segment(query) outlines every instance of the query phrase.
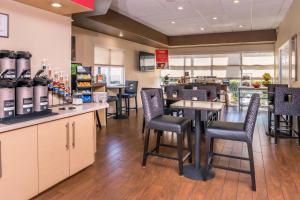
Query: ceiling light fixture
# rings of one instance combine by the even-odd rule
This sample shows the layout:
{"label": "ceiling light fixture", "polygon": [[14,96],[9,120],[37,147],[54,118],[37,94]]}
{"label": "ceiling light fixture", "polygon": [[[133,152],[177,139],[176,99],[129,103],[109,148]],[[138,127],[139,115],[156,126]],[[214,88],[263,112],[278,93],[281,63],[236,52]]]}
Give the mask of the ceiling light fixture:
{"label": "ceiling light fixture", "polygon": [[179,5],[178,10],[183,10],[183,8],[184,7],[180,6]]}
{"label": "ceiling light fixture", "polygon": [[243,25],[239,25],[239,28],[243,28],[244,26]]}
{"label": "ceiling light fixture", "polygon": [[214,17],[211,19],[216,20],[218,19],[218,17]]}
{"label": "ceiling light fixture", "polygon": [[174,24],[177,22],[173,21],[170,23]]}
{"label": "ceiling light fixture", "polygon": [[57,8],[61,8],[62,6],[62,4],[55,2],[54,2],[50,4],[52,5],[50,6]]}
{"label": "ceiling light fixture", "polygon": [[235,0],[232,2],[236,4],[240,3],[240,1],[239,0]]}
{"label": "ceiling light fixture", "polygon": [[121,33],[120,31],[119,36],[119,37],[123,37],[124,36],[122,31]]}
{"label": "ceiling light fixture", "polygon": [[199,29],[202,31],[206,30],[202,27]]}

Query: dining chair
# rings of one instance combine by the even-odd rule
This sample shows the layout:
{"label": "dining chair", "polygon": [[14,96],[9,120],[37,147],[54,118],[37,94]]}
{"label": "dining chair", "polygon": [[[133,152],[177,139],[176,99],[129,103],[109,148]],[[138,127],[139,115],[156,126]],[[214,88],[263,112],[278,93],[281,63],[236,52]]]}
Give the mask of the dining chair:
{"label": "dining chair", "polygon": [[[121,97],[125,99],[125,104],[126,112],[128,116],[130,115],[130,111],[131,109],[135,109],[137,114],[138,110],[137,99],[138,81],[127,80],[126,79],[125,84],[126,87],[124,92]],[[131,108],[130,103],[130,99],[133,98],[135,99],[135,107]]]}
{"label": "dining chair", "polygon": [[[157,89],[159,92],[161,99],[161,100],[163,103],[164,111],[164,115],[170,115],[171,113],[171,109],[165,106],[165,103],[163,97],[163,89],[159,88],[145,88],[145,87],[140,90],[150,90]],[[143,115],[143,119],[142,132],[143,134],[145,131],[145,118]]]}
{"label": "dining chair", "polygon": [[[147,130],[145,136],[143,157],[142,166],[146,166],[148,156],[154,156],[177,160],[179,165],[179,175],[183,175],[183,163],[188,157],[190,164],[192,161],[192,146],[190,126],[190,120],[181,117],[177,117],[169,115],[164,115],[163,107],[163,103],[161,100],[161,95],[158,89],[150,89],[148,90],[142,90],[141,93],[143,108],[144,109],[145,125]],[[164,131],[175,132],[177,136],[177,146],[166,144],[161,144],[161,136],[163,135]],[[173,148],[177,148],[177,157],[172,157],[168,155],[159,152],[161,146]],[[148,149],[149,145],[150,135],[151,130],[155,130],[156,134],[156,144],[155,148],[149,151]],[[183,157],[184,149],[184,143],[183,136],[185,132],[187,134],[188,142],[187,154]]]}
{"label": "dining chair", "polygon": [[[300,114],[300,88],[295,88],[275,87],[274,111],[275,133],[274,135],[275,139],[275,144],[277,144],[278,140],[279,137],[286,138],[298,138],[298,144],[300,147],[300,139],[299,135],[300,127],[300,118],[299,120]],[[288,116],[289,119],[291,124],[288,127],[287,133],[283,134],[285,131],[281,129],[280,120],[280,116],[282,116],[283,115]],[[294,131],[293,126],[293,117],[297,117],[298,127],[298,132]],[[299,137],[294,136],[295,134]]]}
{"label": "dining chair", "polygon": [[[208,91],[206,90],[199,90],[187,89],[183,89],[183,99],[186,100],[192,100],[203,101],[207,101],[208,99]],[[208,123],[206,122],[210,121],[213,115],[212,112],[202,111],[201,112],[201,121],[203,124],[204,131],[206,128]],[[183,116],[188,119],[194,121],[195,119],[195,110],[189,109],[183,109]]]}
{"label": "dining chair", "polygon": [[[286,84],[270,84],[267,86],[268,96],[268,130],[267,135],[271,135],[272,128],[274,128],[274,123],[271,122],[273,122],[272,117],[274,118],[274,106],[275,92],[275,88],[279,87],[288,88],[288,85]],[[286,117],[285,119],[284,116],[281,116],[281,122],[286,122],[288,121]]]}
{"label": "dining chair", "polygon": [[[175,98],[180,99],[183,97],[183,93],[184,85],[172,84],[174,85],[169,85],[165,87],[165,88],[167,99],[172,99],[174,95],[178,96]],[[175,102],[173,101],[175,100],[167,100],[166,102],[166,106],[168,107],[172,114],[173,116],[174,112],[176,116],[178,116],[182,115],[182,110],[180,109],[170,108],[170,104]]]}
{"label": "dining chair", "polygon": [[[208,128],[206,132],[206,150],[205,169],[205,173],[208,174],[208,172],[211,167],[223,169],[243,173],[250,174],[252,182],[252,190],[256,191],[255,171],[254,166],[253,150],[252,145],[253,139],[253,135],[257,118],[260,102],[260,98],[258,94],[252,94],[250,102],[247,112],[246,117],[244,122],[238,122],[216,121],[212,122]],[[247,144],[249,157],[248,158],[229,155],[214,152],[214,139],[219,139],[235,141],[246,142]],[[213,164],[213,156],[218,156],[236,159],[248,160],[250,165],[250,171],[246,170],[234,168],[218,165]]]}

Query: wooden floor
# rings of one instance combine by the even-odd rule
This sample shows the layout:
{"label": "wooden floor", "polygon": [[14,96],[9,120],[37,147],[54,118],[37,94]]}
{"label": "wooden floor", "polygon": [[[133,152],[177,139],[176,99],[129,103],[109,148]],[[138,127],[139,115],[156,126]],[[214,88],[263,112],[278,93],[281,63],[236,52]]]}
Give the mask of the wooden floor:
{"label": "wooden floor", "polygon": [[[300,149],[297,145],[295,140],[280,140],[278,145],[273,145],[273,140],[265,135],[267,116],[265,112],[260,112],[255,130],[253,146],[254,150],[257,190],[256,192],[252,192],[250,186],[251,182],[249,175],[215,169],[216,177],[206,182],[189,180],[178,175],[178,166],[176,161],[161,158],[149,157],[146,168],[141,168],[141,162],[143,147],[143,135],[141,134],[142,112],[137,115],[133,112],[128,120],[119,120],[109,119],[107,128],[103,128],[98,134],[98,151],[96,157],[96,161],[93,165],[35,198],[41,200],[68,200],[101,199],[105,200],[116,199],[221,199],[240,199],[244,200],[249,199],[288,199],[295,200],[300,199]],[[247,146],[242,143],[226,141],[217,141],[215,148],[220,152],[227,153],[234,155],[242,155],[247,156]],[[215,161],[226,166],[237,167],[248,169],[248,163],[245,161],[238,161],[233,159],[223,158],[217,158]],[[224,112],[222,118],[231,121],[238,121],[243,120],[245,113],[240,113],[231,108],[228,112]],[[166,142],[172,143],[176,142],[176,134],[166,133],[163,139]],[[204,154],[204,143],[202,143],[202,154]],[[202,163],[205,158],[202,156]]]}

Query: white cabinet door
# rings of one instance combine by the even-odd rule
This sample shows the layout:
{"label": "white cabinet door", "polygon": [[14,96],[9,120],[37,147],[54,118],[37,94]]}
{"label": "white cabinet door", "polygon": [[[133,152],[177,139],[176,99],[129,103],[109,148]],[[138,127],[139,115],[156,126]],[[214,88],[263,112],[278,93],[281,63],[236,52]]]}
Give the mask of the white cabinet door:
{"label": "white cabinet door", "polygon": [[95,122],[94,114],[93,112],[85,114],[81,115],[80,115],[70,118],[71,130],[71,135],[70,158],[70,175],[72,175],[81,170],[92,164],[94,161],[94,134],[95,128],[94,130]]}
{"label": "white cabinet door", "polygon": [[70,134],[71,126],[68,119],[56,120],[58,121],[49,122],[44,124],[38,125],[38,155],[39,177],[39,192],[41,192],[61,181],[70,176],[69,169],[69,165],[70,139]]}
{"label": "white cabinet door", "polygon": [[19,200],[25,200],[30,198],[38,194],[38,176],[37,143],[37,126],[29,127],[0,134],[0,140],[1,144],[0,151],[0,199]]}

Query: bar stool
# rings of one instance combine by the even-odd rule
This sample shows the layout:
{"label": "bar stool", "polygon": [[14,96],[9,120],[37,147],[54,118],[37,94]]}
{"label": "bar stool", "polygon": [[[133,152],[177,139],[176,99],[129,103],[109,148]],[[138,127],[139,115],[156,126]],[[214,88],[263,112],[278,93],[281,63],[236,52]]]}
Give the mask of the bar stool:
{"label": "bar stool", "polygon": [[[272,117],[274,113],[274,106],[275,92],[275,88],[279,87],[284,88],[288,88],[288,85],[286,84],[270,84],[267,86],[268,90],[268,130],[267,135],[271,135],[272,137],[272,128],[274,128],[273,124],[271,123],[273,122]],[[280,122],[286,122],[286,120],[287,119],[283,118],[283,121]]]}
{"label": "bar stool", "polygon": [[[208,91],[206,90],[199,90],[187,89],[183,89],[183,99],[186,100],[190,100],[207,101],[208,99]],[[212,112],[202,111],[201,112],[201,121],[203,124],[204,130],[206,129],[208,122],[209,121],[210,121],[213,116]],[[188,119],[192,121],[196,120],[195,119],[195,110],[188,109],[184,109],[183,112],[183,116]]]}
{"label": "bar stool", "polygon": [[[163,107],[163,103],[161,100],[161,95],[158,89],[151,89],[149,90],[142,90],[141,93],[143,107],[144,111],[145,123],[147,130],[145,137],[144,148],[144,152],[143,157],[142,166],[146,166],[147,158],[149,156],[156,156],[176,160],[178,160],[179,168],[179,175],[183,175],[183,163],[188,157],[190,164],[192,161],[192,146],[190,128],[190,120],[184,118],[167,115],[164,115]],[[174,146],[166,144],[161,144],[161,137],[164,131],[175,132],[177,135],[177,146]],[[173,148],[177,148],[177,157],[173,157],[163,154],[159,153],[160,146],[163,146]],[[148,150],[150,137],[150,133],[151,129],[156,130],[156,147],[150,151]],[[187,133],[188,143],[188,152],[185,156],[183,155],[184,147],[184,142],[183,137],[184,133]]]}
{"label": "bar stool", "polygon": [[108,112],[108,108],[106,108],[106,121],[108,117],[111,116],[115,116],[117,115],[118,105],[118,97],[116,96],[108,96],[107,99],[107,103],[110,103],[115,102],[115,112],[111,113]]}
{"label": "bar stool", "polygon": [[[129,116],[130,112],[129,113],[130,109],[135,109],[137,114],[138,110],[137,99],[137,97],[138,81],[131,81],[127,80],[125,83],[126,86],[125,91],[122,95],[122,99],[123,97],[125,100],[125,106],[127,115]],[[130,103],[130,99],[133,98],[135,99],[135,107],[131,108]]]}
{"label": "bar stool", "polygon": [[[253,135],[257,118],[258,111],[260,103],[260,98],[258,94],[253,94],[251,98],[250,102],[244,123],[236,122],[214,121],[206,131],[206,150],[205,171],[207,175],[209,170],[212,167],[243,173],[250,174],[252,182],[252,190],[256,192],[255,170],[254,165],[253,150],[252,145],[253,139]],[[222,154],[214,152],[213,148],[214,144],[214,139],[219,139],[236,141],[245,142],[247,143],[248,151],[249,158],[235,156]],[[248,160],[250,165],[250,171],[227,167],[213,164],[213,156],[219,156],[231,158],[244,160]]]}
{"label": "bar stool", "polygon": [[[277,144],[278,140],[279,137],[284,138],[298,138],[298,144],[300,147],[300,136],[299,138],[300,130],[300,88],[292,88],[276,87],[275,90],[274,112],[275,130],[275,144]],[[280,116],[281,116],[284,115],[288,116],[290,122],[288,128],[287,133],[286,133],[284,132],[286,131],[281,129],[280,120]],[[298,132],[296,132],[293,128],[293,116],[297,117],[298,127]]]}
{"label": "bar stool", "polygon": [[[184,86],[182,85],[169,85],[165,87],[167,98],[168,99],[172,99],[174,94],[178,95],[176,99],[181,99],[183,97],[183,93],[182,92],[184,88]],[[172,114],[172,116],[174,112],[176,116],[180,116],[182,114],[182,110],[178,109],[174,109],[174,108],[171,109],[169,105],[175,101],[175,100],[167,100],[166,102],[166,106],[170,108],[169,109]]]}
{"label": "bar stool", "polygon": [[[164,111],[164,115],[170,115],[171,113],[171,112],[170,108],[166,107],[164,102],[163,95],[163,90],[160,88],[143,88],[140,90],[148,90],[153,89],[151,90],[156,89],[160,92],[159,93],[161,98],[162,103],[163,101]],[[142,132],[143,134],[145,131],[145,118],[143,115],[143,119]]]}

